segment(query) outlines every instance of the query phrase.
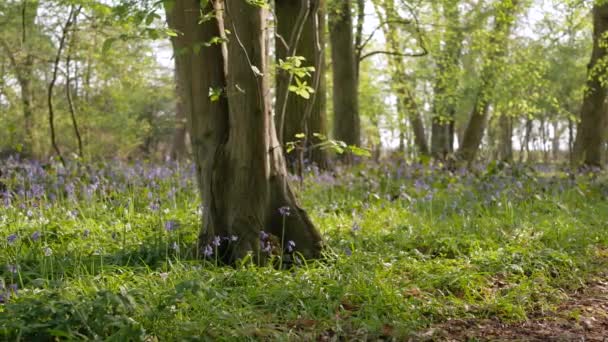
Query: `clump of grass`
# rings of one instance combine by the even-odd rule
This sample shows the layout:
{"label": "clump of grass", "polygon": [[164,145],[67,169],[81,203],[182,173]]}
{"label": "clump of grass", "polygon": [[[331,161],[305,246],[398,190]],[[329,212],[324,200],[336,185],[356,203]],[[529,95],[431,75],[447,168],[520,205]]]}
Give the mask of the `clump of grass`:
{"label": "clump of grass", "polygon": [[190,166],[109,163],[85,169],[73,164],[64,169],[54,164],[45,169],[35,163],[8,161],[5,181],[12,192],[1,195],[0,216],[0,338],[11,340],[88,339],[153,340],[313,339],[321,335],[366,339],[388,336],[402,339],[431,324],[455,317],[498,317],[504,320],[523,320],[531,311],[551,309],[569,290],[580,285],[601,264],[598,255],[608,244],[605,226],[608,216],[608,192],[598,177],[582,176],[573,181],[564,175],[536,173],[532,171],[483,169],[475,175],[464,172],[451,173],[419,165],[360,166],[338,178],[310,171],[298,195],[327,240],[326,258],[285,271],[244,262],[236,267],[218,267],[213,263],[197,260],[194,246],[201,213]]}

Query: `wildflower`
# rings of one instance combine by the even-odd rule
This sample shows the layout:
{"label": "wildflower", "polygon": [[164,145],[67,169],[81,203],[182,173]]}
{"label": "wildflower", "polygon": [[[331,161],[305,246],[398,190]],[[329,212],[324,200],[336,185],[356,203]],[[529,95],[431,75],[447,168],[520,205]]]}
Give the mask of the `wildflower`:
{"label": "wildflower", "polygon": [[90,231],[89,229],[85,229],[83,233],[83,237],[86,238],[90,235]]}
{"label": "wildflower", "polygon": [[40,237],[40,233],[39,231],[35,231],[31,236],[31,240],[35,242],[36,241],[38,241]]}
{"label": "wildflower", "polygon": [[350,248],[346,247],[344,250],[344,252],[347,256],[351,256],[352,254],[352,250]]}
{"label": "wildflower", "polygon": [[263,241],[267,240],[269,236],[265,231],[260,231],[260,240]]}
{"label": "wildflower", "polygon": [[7,267],[8,272],[11,273],[16,274],[18,271],[18,265],[12,264],[8,264]]}
{"label": "wildflower", "polygon": [[166,231],[171,232],[179,228],[179,224],[177,221],[173,220],[170,220],[165,222],[164,227]]}
{"label": "wildflower", "polygon": [[52,255],[53,254],[53,250],[49,247],[48,246],[43,249],[44,253],[45,256],[48,257]]}
{"label": "wildflower", "polygon": [[291,215],[290,210],[291,208],[288,206],[283,206],[278,209],[281,216],[286,217],[284,216],[289,216]]}
{"label": "wildflower", "polygon": [[268,243],[261,242],[262,251],[263,251],[270,254],[272,250],[272,245],[269,241]]}
{"label": "wildflower", "polygon": [[9,245],[13,245],[18,238],[17,234],[12,234],[8,236],[7,241]]}
{"label": "wildflower", "polygon": [[351,230],[354,232],[360,231],[361,229],[360,225],[355,221],[352,226]]}
{"label": "wildflower", "polygon": [[203,255],[206,257],[211,257],[213,254],[213,249],[210,245],[206,245],[204,249],[203,250]]}
{"label": "wildflower", "polygon": [[221,242],[221,238],[219,236],[215,236],[212,242],[213,246],[218,247],[220,246]]}
{"label": "wildflower", "polygon": [[160,278],[164,281],[166,281],[167,277],[168,279],[169,273],[165,272],[163,272],[159,274]]}
{"label": "wildflower", "polygon": [[10,284],[9,286],[9,290],[13,291],[16,296],[18,293],[18,285],[16,284]]}
{"label": "wildflower", "polygon": [[287,244],[287,249],[289,253],[293,252],[293,249],[294,251],[296,245],[294,241],[290,240],[289,240]]}
{"label": "wildflower", "polygon": [[234,235],[231,235],[230,240],[230,241],[235,242],[238,240],[238,236]]}
{"label": "wildflower", "polygon": [[159,210],[160,208],[160,206],[159,201],[153,201],[149,204],[149,208],[150,210],[155,212]]}

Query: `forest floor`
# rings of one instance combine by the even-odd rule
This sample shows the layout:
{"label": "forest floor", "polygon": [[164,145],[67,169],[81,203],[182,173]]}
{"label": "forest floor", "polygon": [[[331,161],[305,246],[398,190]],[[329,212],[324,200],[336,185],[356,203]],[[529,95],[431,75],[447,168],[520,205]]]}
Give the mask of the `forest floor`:
{"label": "forest floor", "polygon": [[576,291],[570,294],[568,299],[558,305],[555,311],[547,312],[532,312],[524,322],[505,323],[498,319],[450,319],[446,322],[434,325],[430,328],[417,334],[418,340],[467,341],[567,341],[608,342],[608,273],[596,277]]}
{"label": "forest floor", "polygon": [[[521,341],[600,341],[608,334],[606,270],[608,266],[608,182],[605,174],[589,173],[572,177],[558,170],[526,166],[504,167],[493,164],[451,172],[432,165],[408,164],[398,161],[338,169],[332,174],[309,169],[304,180],[292,179],[300,201],[322,234],[326,245],[324,259],[301,263],[288,270],[254,264],[262,252],[232,267],[219,265],[213,255],[202,261],[195,245],[200,224],[201,208],[191,164],[110,162],[87,165],[69,164],[67,168],[30,161],[9,160],[2,163],[2,180],[8,191],[0,195],[0,340],[49,341],[61,340],[168,341],[241,341],[264,340],[299,341],[426,341],[516,340]],[[272,250],[267,257],[276,261],[283,256]]]}

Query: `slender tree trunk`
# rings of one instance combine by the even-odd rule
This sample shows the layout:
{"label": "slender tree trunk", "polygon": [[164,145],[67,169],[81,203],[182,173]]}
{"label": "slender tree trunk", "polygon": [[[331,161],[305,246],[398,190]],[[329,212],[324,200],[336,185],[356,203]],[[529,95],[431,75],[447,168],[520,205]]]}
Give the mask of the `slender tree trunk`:
{"label": "slender tree trunk", "polygon": [[[203,226],[199,238],[199,247],[206,256],[216,257],[225,262],[232,262],[249,254],[260,255],[260,232],[265,231],[283,242],[294,241],[296,250],[305,257],[320,256],[321,238],[304,210],[299,207],[288,183],[283,153],[277,138],[269,104],[268,79],[264,33],[266,22],[266,10],[243,1],[227,1],[225,10],[217,12],[215,19],[200,23],[200,13],[208,13],[222,4],[213,0],[202,6],[198,0],[185,0],[172,3],[168,18],[169,26],[184,34],[174,38],[174,47],[186,53],[174,54],[180,61],[179,79],[183,86],[183,92],[191,95],[184,98],[201,196],[204,205]],[[197,50],[192,48],[194,42],[209,42],[213,37],[224,36],[224,26],[232,32],[225,48],[217,44]],[[217,100],[208,97],[209,89],[223,90],[223,95]],[[282,207],[292,208],[290,216],[282,216],[278,210]],[[215,238],[219,238],[219,246],[212,245]]]}
{"label": "slender tree trunk", "polygon": [[552,125],[553,129],[552,144],[552,153],[553,161],[555,161],[559,160],[560,154],[560,139],[562,132],[560,128],[559,121],[553,121]]}
{"label": "slender tree trunk", "polygon": [[574,153],[573,158],[575,167],[582,163],[587,166],[603,167],[603,153],[605,132],[604,125],[606,108],[605,104],[607,88],[603,80],[607,72],[605,64],[605,60],[608,55],[608,49],[606,45],[606,35],[608,32],[608,4],[595,5],[593,9],[593,49],[591,59],[588,65],[588,76],[586,90],[581,110],[581,120],[578,126],[576,138],[574,146]]}
{"label": "slender tree trunk", "polygon": [[500,133],[499,140],[499,159],[505,162],[511,162],[513,159],[513,146],[512,142],[513,130],[513,119],[508,115],[504,114],[500,116],[498,129]]}
{"label": "slender tree trunk", "polygon": [[331,46],[331,52],[333,71],[333,101],[334,115],[333,134],[335,139],[343,141],[349,145],[360,145],[361,140],[360,133],[360,122],[358,110],[358,79],[356,73],[356,66],[355,49],[353,39],[353,30],[350,1],[339,1],[333,10],[329,14],[329,27]]}
{"label": "slender tree trunk", "polygon": [[[284,121],[279,137],[282,137],[284,143],[297,140],[294,135],[301,133],[305,134],[305,140],[300,148],[287,155],[288,166],[293,169],[299,159],[298,155],[305,152],[307,158],[325,170],[330,166],[327,151],[313,147],[321,141],[314,134],[327,136],[325,64],[324,58],[325,43],[324,34],[325,24],[323,0],[276,0],[275,5],[275,11],[277,19],[276,32],[278,36],[276,40],[276,60],[285,60],[290,56],[301,56],[305,58],[305,65],[312,66],[316,69],[307,81],[315,90],[310,99],[305,99],[288,91],[292,78],[286,71],[278,70],[276,78],[277,90],[276,108],[284,111],[276,118],[283,117]],[[277,120],[279,127],[281,121]]]}
{"label": "slender tree trunk", "polygon": [[54,117],[55,115],[53,103],[53,91],[56,83],[59,66],[63,50],[68,33],[69,30],[73,22],[74,17],[80,12],[81,6],[79,7],[72,6],[68,15],[68,17],[63,27],[53,66],[53,70],[50,82],[49,82],[47,95],[49,127],[51,144],[62,164],[65,166],[65,161],[56,140],[56,132],[54,122]]}
{"label": "slender tree trunk", "polygon": [[183,68],[177,64],[181,61],[178,57],[174,59],[175,71],[174,79],[176,83],[175,92],[176,96],[175,109],[175,128],[174,130],[170,156],[174,160],[180,160],[186,157],[187,153],[186,142],[187,129],[186,124],[186,119],[184,111],[184,98],[188,94],[184,94],[181,90],[182,83],[179,79],[179,70]]}
{"label": "slender tree trunk", "polygon": [[[75,107],[73,101],[72,93],[71,76],[71,70],[70,72],[72,53],[74,44],[76,44],[76,28],[74,28],[71,34],[70,39],[68,50],[66,58],[66,97],[68,102],[68,106],[73,127],[75,136],[77,140],[78,150],[78,154],[81,158],[84,157],[82,140],[79,128],[76,117],[76,112]],[[74,24],[76,24],[76,18],[78,14],[74,15]],[[74,90],[77,96],[77,89]],[[77,78],[77,72],[76,74],[76,80]]]}
{"label": "slender tree trunk", "polygon": [[470,163],[474,161],[482,141],[489,112],[491,100],[497,75],[496,69],[507,50],[508,37],[513,23],[515,19],[515,15],[518,5],[517,1],[511,0],[504,0],[497,4],[497,12],[495,18],[495,26],[489,44],[489,51],[486,57],[485,65],[482,69],[480,77],[481,82],[469,120],[464,133],[463,140],[457,155],[457,159]]}

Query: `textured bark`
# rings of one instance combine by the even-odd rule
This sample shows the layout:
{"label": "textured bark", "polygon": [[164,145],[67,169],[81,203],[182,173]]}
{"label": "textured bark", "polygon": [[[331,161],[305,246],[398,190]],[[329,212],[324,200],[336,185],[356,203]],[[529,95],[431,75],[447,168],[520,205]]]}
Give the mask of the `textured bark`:
{"label": "textured bark", "polygon": [[605,124],[604,124],[606,108],[605,104],[607,88],[605,82],[600,81],[605,77],[607,72],[605,64],[608,54],[608,50],[605,38],[608,31],[608,4],[595,5],[593,9],[593,47],[591,59],[588,65],[588,77],[586,85],[586,89],[580,114],[581,120],[578,126],[576,138],[574,145],[573,166],[577,166],[582,163],[587,166],[603,167],[603,151],[605,143]]}
{"label": "textured bark", "polygon": [[[227,1],[225,11],[217,11],[215,19],[199,22],[201,12],[207,13],[222,6],[220,2],[211,1],[202,9],[199,0],[183,0],[172,3],[167,19],[171,27],[183,33],[174,38],[175,58],[179,60],[179,78],[184,95],[183,103],[187,118],[203,206],[203,225],[199,238],[200,249],[210,248],[214,237],[224,238],[219,246],[213,249],[220,260],[230,263],[251,253],[258,256],[260,251],[259,234],[264,231],[286,241],[293,240],[296,244],[296,250],[306,257],[318,257],[321,249],[321,238],[304,210],[299,207],[287,181],[285,163],[272,120],[268,92],[268,77],[264,33],[266,21],[264,9],[239,1]],[[224,36],[224,26],[232,32],[226,45],[215,44],[198,49],[199,44],[210,41],[213,37]],[[215,102],[209,96],[209,89],[223,89],[223,95]],[[278,209],[284,206],[291,207],[291,215],[285,218],[285,227]],[[225,239],[237,235],[237,242]]]}
{"label": "textured bark", "polygon": [[356,73],[356,65],[355,50],[353,38],[353,28],[350,1],[338,1],[329,14],[329,27],[331,46],[331,52],[333,72],[333,108],[334,110],[333,135],[335,139],[343,141],[349,145],[359,145],[361,141],[360,132],[360,120],[358,112],[358,79]]}
{"label": "textured bark", "polygon": [[[320,140],[313,134],[318,133],[327,137],[326,101],[325,60],[325,40],[324,35],[325,27],[324,0],[275,0],[275,12],[277,19],[276,32],[280,38],[276,39],[276,59],[286,60],[288,56],[301,56],[305,58],[305,65],[316,67],[308,82],[314,90],[310,99],[306,99],[289,92],[288,88],[291,77],[287,72],[278,70],[276,78],[276,108],[280,110],[285,109],[284,116],[284,121],[279,136],[283,143],[297,140],[294,135],[301,133],[306,135],[304,143],[304,157],[325,170],[330,166],[327,151],[312,147]],[[293,170],[301,150],[297,149],[286,155],[289,167]],[[280,116],[276,115],[277,121],[280,128]],[[308,15],[303,14],[307,7]],[[296,31],[301,28],[301,35]],[[300,28],[299,19],[303,21]]]}
{"label": "textured bark", "polygon": [[448,155],[453,154],[453,131],[454,119],[456,108],[456,100],[459,77],[459,66],[462,48],[463,32],[458,26],[460,25],[460,15],[458,7],[458,2],[448,1],[443,2],[443,15],[448,25],[445,30],[443,39],[445,43],[445,47],[440,51],[437,60],[437,69],[434,88],[432,129],[431,142],[431,153],[434,158],[441,159],[446,159]]}
{"label": "textured bark", "polygon": [[471,114],[463,136],[462,143],[456,155],[457,159],[469,163],[473,162],[476,156],[482,141],[485,130],[495,83],[497,75],[497,70],[507,50],[508,40],[508,36],[515,18],[518,2],[510,0],[503,0],[498,6],[495,18],[495,24],[489,44],[489,51],[486,57],[485,65],[482,69],[480,77],[481,82]]}

